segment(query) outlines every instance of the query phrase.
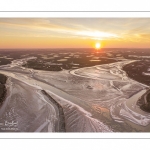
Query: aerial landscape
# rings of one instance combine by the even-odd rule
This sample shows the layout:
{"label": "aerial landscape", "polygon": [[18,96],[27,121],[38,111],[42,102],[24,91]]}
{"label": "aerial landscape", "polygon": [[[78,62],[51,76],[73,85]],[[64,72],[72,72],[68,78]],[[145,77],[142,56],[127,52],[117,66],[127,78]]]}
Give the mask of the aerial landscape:
{"label": "aerial landscape", "polygon": [[150,132],[150,40],[150,18],[0,18],[0,132]]}

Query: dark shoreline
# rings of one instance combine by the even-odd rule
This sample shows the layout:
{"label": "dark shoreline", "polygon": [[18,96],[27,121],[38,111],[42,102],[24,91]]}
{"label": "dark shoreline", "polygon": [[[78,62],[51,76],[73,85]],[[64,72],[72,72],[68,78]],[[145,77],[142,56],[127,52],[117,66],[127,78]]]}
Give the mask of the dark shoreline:
{"label": "dark shoreline", "polygon": [[58,108],[59,114],[59,118],[58,125],[59,123],[58,127],[59,125],[59,130],[55,132],[66,132],[65,125],[65,118],[62,106],[57,102],[44,90],[42,90],[42,93],[47,96],[52,103]]}
{"label": "dark shoreline", "polygon": [[140,109],[146,112],[150,113],[150,89],[148,90],[147,91],[143,96],[142,94],[142,97],[137,101],[137,105],[141,108]]}
{"label": "dark shoreline", "polygon": [[6,97],[7,93],[6,86],[5,85],[7,80],[7,76],[6,76],[2,74],[0,74],[0,108],[3,103]]}

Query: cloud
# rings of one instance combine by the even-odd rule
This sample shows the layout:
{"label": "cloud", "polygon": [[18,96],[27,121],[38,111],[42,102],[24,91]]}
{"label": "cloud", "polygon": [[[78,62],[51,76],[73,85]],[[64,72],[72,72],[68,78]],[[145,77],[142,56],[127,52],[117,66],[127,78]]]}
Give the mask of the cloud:
{"label": "cloud", "polygon": [[36,37],[42,35],[40,36],[51,37],[63,37],[63,38],[68,36],[72,37],[85,38],[97,39],[118,37],[116,36],[118,35],[101,31],[93,31],[93,29],[91,28],[84,27],[84,25],[75,23],[68,22],[64,22],[65,19],[42,19],[0,19],[0,25],[2,30],[3,27],[3,32],[4,30],[7,34],[4,35],[17,36],[31,36]]}
{"label": "cloud", "polygon": [[0,27],[1,37],[4,36],[26,37],[46,37],[50,38],[54,37],[63,38],[81,38],[95,40],[103,40],[112,39],[120,41],[143,41],[141,40],[149,41],[150,39],[150,19],[148,18],[8,18],[0,19]]}

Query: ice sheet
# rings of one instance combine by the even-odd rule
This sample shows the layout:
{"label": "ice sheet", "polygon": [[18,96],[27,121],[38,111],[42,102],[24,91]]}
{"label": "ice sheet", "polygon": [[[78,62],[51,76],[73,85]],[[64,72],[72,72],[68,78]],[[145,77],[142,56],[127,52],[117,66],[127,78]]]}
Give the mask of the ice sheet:
{"label": "ice sheet", "polygon": [[[147,86],[130,79],[122,69],[123,66],[134,61],[127,60],[115,63],[95,66],[91,67],[81,68],[69,71],[70,70],[65,70],[57,72],[51,71],[41,71],[32,69],[22,68],[21,66],[21,62],[25,63],[28,59],[24,60],[17,60],[10,65],[2,66],[0,72],[9,76],[14,80],[16,79],[18,82],[23,82],[26,86],[30,86],[37,89],[42,89],[47,91],[62,107],[65,115],[66,131],[71,132],[106,132],[117,131],[118,126],[126,131],[130,128],[134,127],[134,124],[144,127],[150,125],[150,115],[136,107],[136,103],[138,99],[146,90]],[[47,126],[47,124],[43,122],[35,131],[39,131],[43,126]],[[92,106],[96,106],[96,108],[100,108],[100,111],[98,111]],[[23,93],[27,93],[24,90]],[[52,132],[52,129],[48,130]],[[49,124],[52,122],[50,120]],[[44,103],[44,100],[41,101]]]}

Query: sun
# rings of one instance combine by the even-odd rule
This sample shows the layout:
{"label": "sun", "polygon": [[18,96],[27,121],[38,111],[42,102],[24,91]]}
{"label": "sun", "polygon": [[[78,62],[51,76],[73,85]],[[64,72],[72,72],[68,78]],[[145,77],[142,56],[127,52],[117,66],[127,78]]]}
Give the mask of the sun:
{"label": "sun", "polygon": [[101,48],[101,44],[100,43],[96,43],[95,46],[96,49],[100,49]]}

